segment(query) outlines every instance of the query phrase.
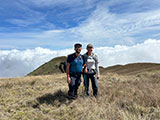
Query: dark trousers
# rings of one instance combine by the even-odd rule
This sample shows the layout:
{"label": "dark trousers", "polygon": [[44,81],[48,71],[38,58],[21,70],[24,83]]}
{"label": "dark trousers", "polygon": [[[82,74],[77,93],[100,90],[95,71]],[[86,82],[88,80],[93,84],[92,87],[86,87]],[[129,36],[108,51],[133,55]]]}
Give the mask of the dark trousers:
{"label": "dark trousers", "polygon": [[77,95],[77,92],[81,82],[81,75],[78,75],[74,76],[70,75],[71,81],[69,85],[69,88],[68,95],[73,96]]}
{"label": "dark trousers", "polygon": [[98,85],[97,78],[96,74],[86,74],[86,86],[85,84],[86,88],[86,94],[89,95],[89,79],[91,79],[92,87],[93,91],[93,95],[96,96],[97,96],[98,90]]}

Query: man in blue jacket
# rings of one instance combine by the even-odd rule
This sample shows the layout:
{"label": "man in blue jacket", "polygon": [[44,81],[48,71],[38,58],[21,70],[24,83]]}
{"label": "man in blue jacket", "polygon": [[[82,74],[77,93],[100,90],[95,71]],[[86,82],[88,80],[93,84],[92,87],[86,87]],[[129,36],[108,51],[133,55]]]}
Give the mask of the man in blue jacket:
{"label": "man in blue jacket", "polygon": [[68,55],[67,60],[67,66],[66,70],[67,76],[67,81],[69,85],[68,97],[69,96],[71,98],[75,98],[77,96],[77,92],[81,82],[81,72],[84,67],[85,67],[85,63],[84,56],[83,57],[80,53],[82,49],[82,45],[78,43],[74,45],[74,47],[75,53]]}

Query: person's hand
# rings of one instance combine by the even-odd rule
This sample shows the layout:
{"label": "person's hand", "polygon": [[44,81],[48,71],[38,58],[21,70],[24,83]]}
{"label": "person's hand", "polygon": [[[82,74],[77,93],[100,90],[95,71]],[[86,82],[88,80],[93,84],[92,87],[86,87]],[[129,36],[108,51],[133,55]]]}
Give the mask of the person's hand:
{"label": "person's hand", "polygon": [[97,75],[97,79],[101,78],[100,77],[100,75]]}
{"label": "person's hand", "polygon": [[70,77],[67,77],[67,82],[69,85],[71,81]]}

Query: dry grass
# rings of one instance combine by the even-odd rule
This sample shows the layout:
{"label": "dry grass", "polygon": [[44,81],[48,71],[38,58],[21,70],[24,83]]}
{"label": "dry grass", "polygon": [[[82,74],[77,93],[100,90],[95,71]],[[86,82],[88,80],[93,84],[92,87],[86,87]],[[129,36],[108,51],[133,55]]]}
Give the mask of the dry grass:
{"label": "dry grass", "polygon": [[60,74],[44,76],[27,77],[21,78],[0,79],[0,120],[63,120],[160,120],[160,95],[159,97],[160,90],[160,72],[158,71],[153,72],[146,72],[133,75],[121,75],[110,73],[101,76],[101,78],[99,81],[99,94],[98,98],[92,97],[94,96],[86,97],[84,94],[84,89],[82,85],[79,90],[79,97],[75,100],[68,100],[67,95],[68,87],[66,81],[66,74]]}

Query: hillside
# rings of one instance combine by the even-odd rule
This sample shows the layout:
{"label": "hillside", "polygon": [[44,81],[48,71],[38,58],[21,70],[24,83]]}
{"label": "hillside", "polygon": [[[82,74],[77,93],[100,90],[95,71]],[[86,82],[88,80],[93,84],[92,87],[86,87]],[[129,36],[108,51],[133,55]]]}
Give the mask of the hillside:
{"label": "hillside", "polygon": [[[147,71],[152,71],[152,69],[155,70],[160,69],[160,64],[152,63],[130,63],[132,64],[122,65],[118,65],[107,67],[105,68],[100,66],[100,73],[103,74],[109,73],[126,74],[134,74],[138,73],[142,71],[142,72]],[[59,67],[61,63],[65,62],[66,61],[66,57],[64,56],[60,57],[58,57],[54,58],[50,61],[42,65],[36,69],[32,72],[28,74],[29,76],[44,75],[51,75],[55,73],[61,73],[65,71],[61,71]],[[62,66],[63,68],[63,65]]]}
{"label": "hillside", "polygon": [[160,70],[160,64],[154,63],[130,63],[132,64],[122,65],[117,65],[105,68],[101,70],[101,73],[104,74],[108,72],[110,73],[125,74],[123,75],[130,74],[134,74],[146,71],[151,71]]}
{"label": "hillside", "polygon": [[[54,58],[48,62],[47,62],[39,67],[30,73],[26,75],[28,76],[32,76],[43,75],[51,75],[57,73],[55,74],[59,73],[63,73],[64,71],[64,70],[60,70],[60,65],[62,65],[62,69],[63,69],[63,64],[66,60],[66,57],[65,56],[59,57]],[[104,68],[102,67],[100,67],[100,71],[103,71]]]}
{"label": "hillside", "polygon": [[50,75],[55,73],[58,74],[56,73],[61,73],[61,70],[59,68],[60,63],[66,61],[66,57],[64,56],[60,57],[58,57],[54,58],[48,62],[47,62],[36,69],[32,72],[27,75],[29,76],[44,75]]}
{"label": "hillside", "polygon": [[[141,64],[136,64],[133,66],[137,66],[137,69],[134,69],[130,67],[127,67],[127,72],[135,74],[124,74],[124,73],[124,69],[119,69],[120,66],[113,66],[112,70],[117,71],[122,74],[118,74],[114,72],[109,72],[103,73],[98,81],[99,89],[99,94],[97,98],[93,97],[92,95],[89,97],[85,96],[84,91],[83,85],[81,85],[78,92],[79,96],[76,100],[69,100],[67,96],[68,86],[66,79],[66,75],[58,73],[53,75],[29,76],[18,78],[12,78],[0,79],[0,120],[64,120],[160,120],[160,95],[159,97],[160,90],[159,88],[160,84],[160,69],[157,69],[156,64],[152,66],[148,72],[143,69],[146,67],[140,67]],[[150,66],[150,64],[142,64],[146,66]],[[111,70],[111,68],[108,68],[108,71]],[[135,70],[138,70],[137,73]]]}

